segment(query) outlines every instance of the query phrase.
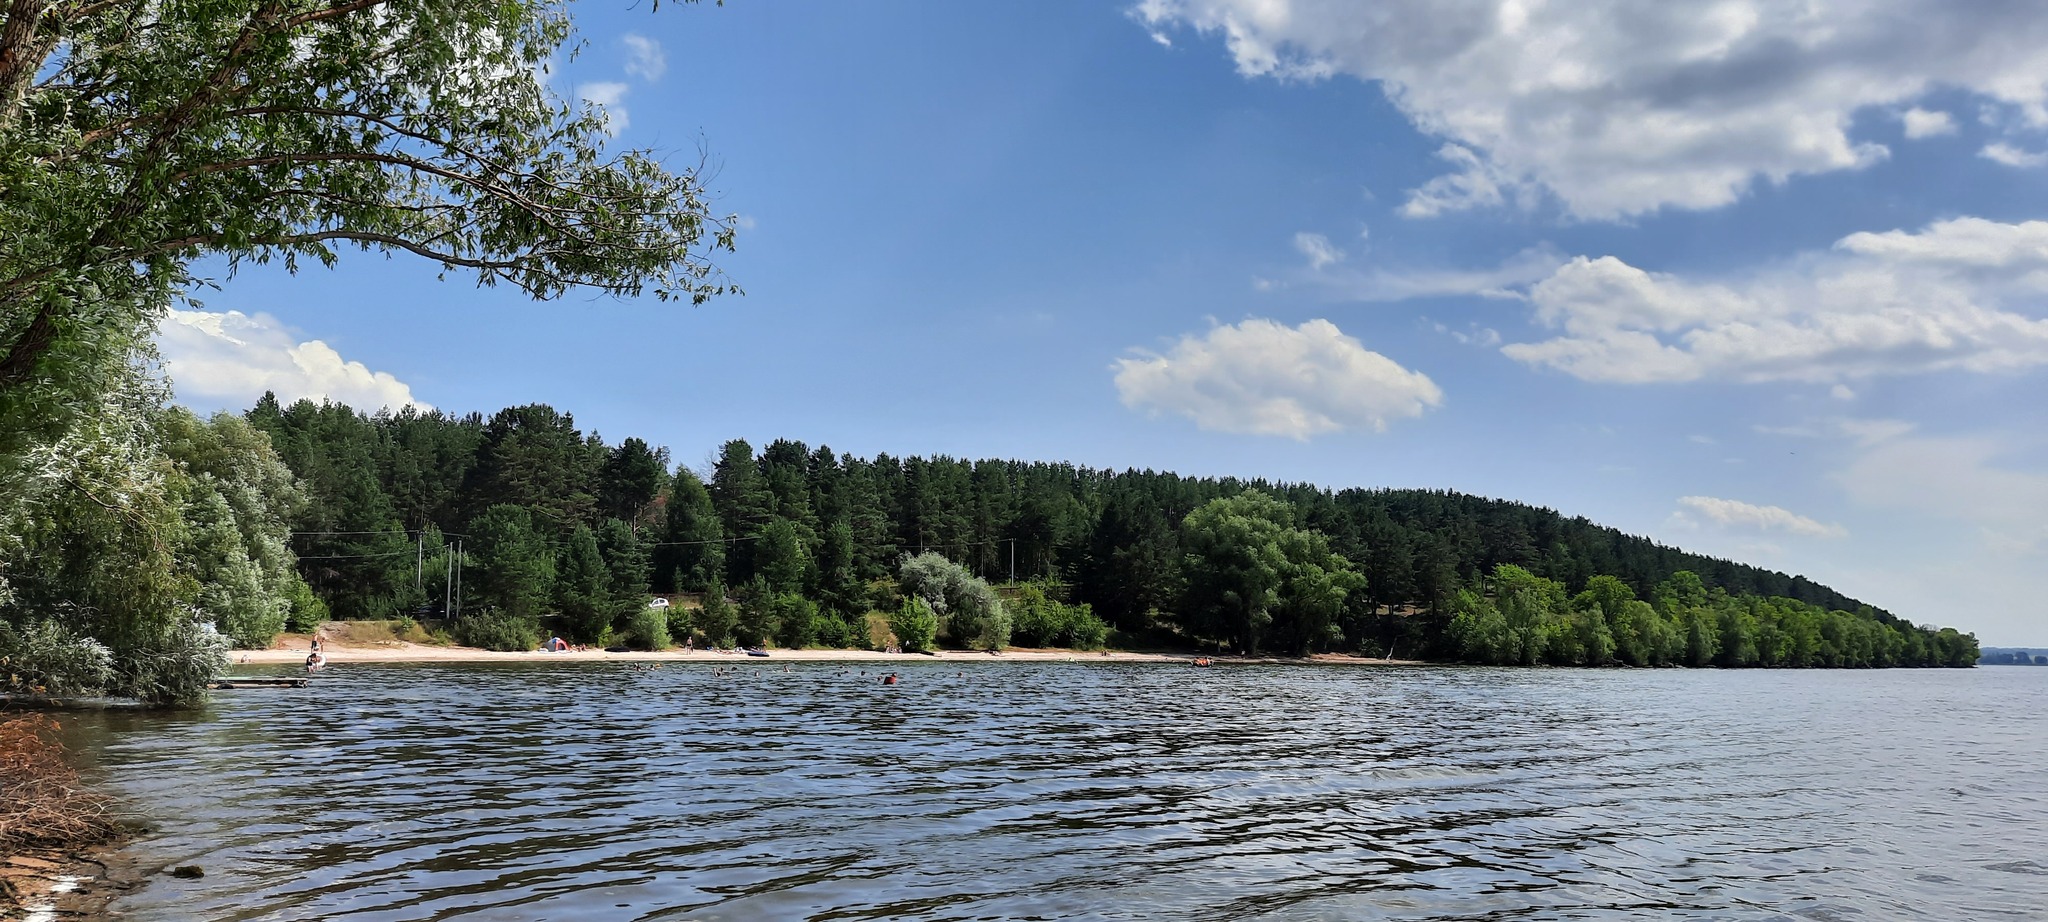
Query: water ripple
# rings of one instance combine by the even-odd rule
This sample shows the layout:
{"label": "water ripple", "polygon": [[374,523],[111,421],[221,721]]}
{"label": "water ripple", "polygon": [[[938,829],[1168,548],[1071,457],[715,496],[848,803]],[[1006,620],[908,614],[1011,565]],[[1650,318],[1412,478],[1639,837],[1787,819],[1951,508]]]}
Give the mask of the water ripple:
{"label": "water ripple", "polygon": [[82,723],[100,774],[153,814],[159,832],[136,847],[149,863],[204,865],[203,881],[156,879],[115,907],[128,918],[221,920],[1102,919],[1498,919],[2028,917],[2048,868],[2047,746],[2030,722],[2048,706],[2048,671],[1761,673],[1000,664],[906,666],[899,687],[840,665],[634,668],[546,663],[528,666],[360,665],[331,669],[312,690],[226,694],[204,715],[178,718],[111,712]]}

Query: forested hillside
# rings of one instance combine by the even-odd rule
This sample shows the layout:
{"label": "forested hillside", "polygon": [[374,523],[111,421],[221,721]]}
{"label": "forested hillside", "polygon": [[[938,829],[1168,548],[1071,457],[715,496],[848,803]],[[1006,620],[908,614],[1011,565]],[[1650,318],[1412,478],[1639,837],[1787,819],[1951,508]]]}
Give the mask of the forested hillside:
{"label": "forested hillside", "polygon": [[[694,472],[637,437],[610,443],[544,404],[504,409],[489,418],[407,410],[370,416],[336,404],[280,406],[268,396],[247,414],[301,480],[306,497],[292,540],[303,576],[339,618],[375,618],[442,609],[451,598],[478,639],[515,646],[546,628],[592,642],[632,636],[649,592],[711,593],[710,612],[674,612],[669,633],[727,641],[870,644],[868,612],[896,613],[907,604],[897,578],[906,555],[935,554],[959,564],[963,578],[1035,585],[1017,611],[1082,623],[1099,618],[1127,642],[1205,644],[1238,651],[1354,651],[1497,662],[1765,665],[1965,665],[1977,658],[1969,635],[1921,630],[1811,580],[1679,550],[1537,507],[1445,491],[1345,489],[1005,460],[844,455],[792,441],[725,443],[711,471]],[[1004,642],[981,627],[953,642]],[[929,599],[943,623],[945,600]]]}

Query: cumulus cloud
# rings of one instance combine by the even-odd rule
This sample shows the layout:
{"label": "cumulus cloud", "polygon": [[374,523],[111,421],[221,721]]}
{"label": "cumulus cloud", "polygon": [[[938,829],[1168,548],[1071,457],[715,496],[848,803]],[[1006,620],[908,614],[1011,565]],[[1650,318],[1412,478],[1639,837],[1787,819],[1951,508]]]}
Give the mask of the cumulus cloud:
{"label": "cumulus cloud", "polygon": [[616,135],[629,127],[630,117],[624,101],[630,89],[629,84],[613,81],[599,81],[577,85],[578,96],[603,110],[606,118],[606,127],[610,134]]}
{"label": "cumulus cloud", "polygon": [[389,373],[372,371],[360,362],[344,360],[332,347],[320,340],[301,341],[269,314],[173,310],[156,337],[165,369],[181,398],[225,405],[250,405],[266,391],[275,392],[279,400],[287,403],[302,398],[335,400],[363,410],[410,405],[430,408],[414,397],[409,387]]}
{"label": "cumulus cloud", "polygon": [[1981,149],[1980,156],[2007,166],[2018,168],[2030,168],[2048,165],[2048,152],[2033,152],[2024,150],[2003,142],[1997,142],[1988,145]]}
{"label": "cumulus cloud", "polygon": [[1848,533],[1841,526],[1825,524],[1777,506],[1756,505],[1734,500],[1702,496],[1685,496],[1678,500],[1681,517],[1688,512],[1699,515],[1721,526],[1762,531],[1773,531],[1813,537],[1843,537]]}
{"label": "cumulus cloud", "polygon": [[628,32],[622,38],[622,43],[626,46],[628,54],[624,67],[626,73],[650,82],[657,80],[665,73],[667,64],[664,51],[658,40]]}
{"label": "cumulus cloud", "polygon": [[1346,253],[1334,246],[1328,238],[1322,234],[1299,232],[1294,235],[1293,246],[1310,260],[1311,269],[1320,270],[1327,266],[1345,260]]}
{"label": "cumulus cloud", "polygon": [[2048,222],[2004,223],[1961,217],[1914,232],[1860,233],[1841,239],[1830,252],[1802,256],[1790,265],[1721,281],[1697,280],[1639,269],[1612,257],[1572,259],[1526,291],[1539,322],[1564,332],[1551,340],[1504,345],[1502,352],[1524,363],[1556,369],[1585,380],[1621,383],[1674,382],[1701,380],[1839,382],[1846,379],[1958,369],[1981,372],[2011,371],[2048,364],[2048,320],[2038,317],[2048,284]]}
{"label": "cumulus cloud", "polygon": [[1320,434],[1361,429],[1383,431],[1392,419],[1417,417],[1442,403],[1442,391],[1428,378],[1368,349],[1327,320],[1312,320],[1292,328],[1270,320],[1251,318],[1239,324],[1218,326],[1201,335],[1185,335],[1164,354],[1139,351],[1114,363],[1115,383],[1123,403],[1130,408],[1186,416],[1203,429],[1231,433],[1282,436],[1302,440]]}
{"label": "cumulus cloud", "polygon": [[1666,208],[1705,209],[1732,203],[1758,182],[1858,168],[1885,158],[1885,147],[1849,136],[1859,110],[1911,105],[1936,87],[1961,89],[2035,127],[2048,124],[2048,16],[2037,3],[1956,5],[1945,0],[1827,0],[1693,3],[1647,0],[1539,4],[1528,0],[1333,2],[1325,0],[1140,0],[1132,11],[1146,29],[1188,28],[1221,37],[1242,75],[1311,81],[1341,74],[1372,82],[1422,131],[1442,139],[1453,171],[1416,189],[1404,210],[1415,217],[1496,204],[1545,189],[1580,219],[1618,219]]}
{"label": "cumulus cloud", "polygon": [[1915,107],[1907,110],[1901,114],[1905,136],[1910,139],[1918,139],[1956,133],[1957,127],[1950,114],[1944,111],[1932,111]]}

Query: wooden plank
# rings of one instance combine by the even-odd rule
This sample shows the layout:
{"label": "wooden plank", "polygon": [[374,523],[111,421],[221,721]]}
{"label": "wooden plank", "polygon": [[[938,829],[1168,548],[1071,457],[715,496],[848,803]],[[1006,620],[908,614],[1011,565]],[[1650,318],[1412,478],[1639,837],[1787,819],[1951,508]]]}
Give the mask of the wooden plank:
{"label": "wooden plank", "polygon": [[309,680],[304,678],[290,677],[224,677],[214,681],[210,687],[218,689],[257,688],[303,688],[308,686]]}

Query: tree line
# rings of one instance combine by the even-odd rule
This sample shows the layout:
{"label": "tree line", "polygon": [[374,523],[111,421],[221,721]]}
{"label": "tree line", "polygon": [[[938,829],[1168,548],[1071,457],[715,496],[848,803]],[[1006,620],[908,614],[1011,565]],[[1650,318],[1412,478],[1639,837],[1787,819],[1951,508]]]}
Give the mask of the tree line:
{"label": "tree line", "polygon": [[[792,440],[725,442],[707,471],[680,466],[641,438],[609,442],[546,404],[507,408],[489,416],[409,409],[367,415],[335,403],[280,404],[268,395],[246,414],[301,484],[291,540],[305,583],[338,618],[451,615],[449,573],[460,578],[461,638],[500,647],[526,644],[546,630],[584,642],[666,643],[689,635],[712,643],[871,646],[886,626],[934,623],[933,642],[998,647],[1013,640],[1197,646],[1244,653],[1336,651],[1490,663],[1782,666],[1966,665],[1977,659],[1972,636],[1918,627],[1804,578],[1675,549],[1546,509],[1441,490],[1348,489],[1028,461],[845,455]],[[703,608],[649,611],[650,593],[701,595]]]}

